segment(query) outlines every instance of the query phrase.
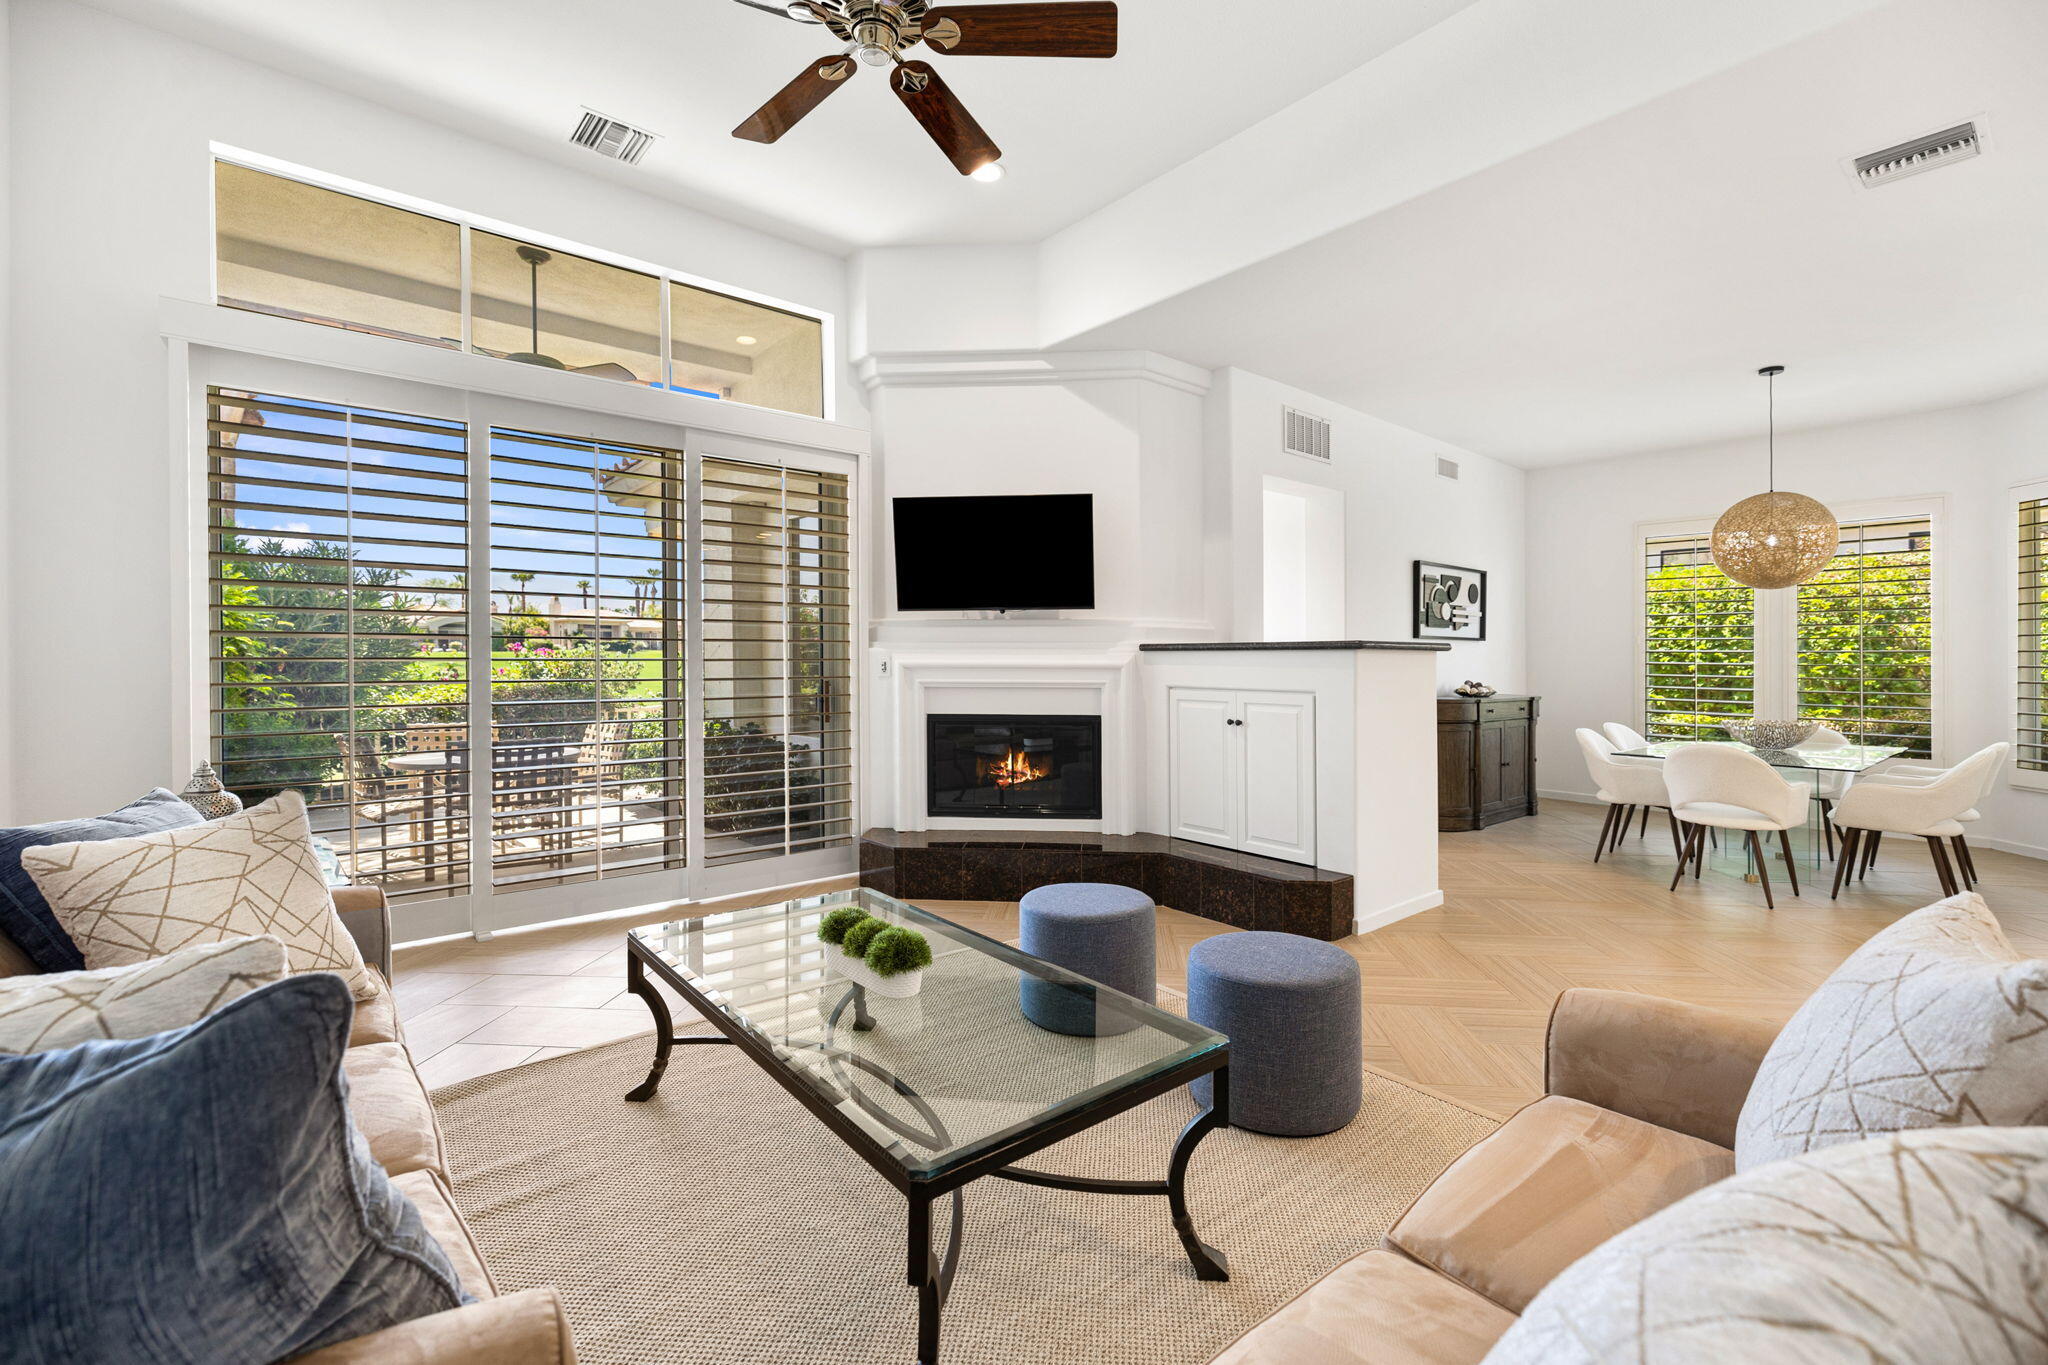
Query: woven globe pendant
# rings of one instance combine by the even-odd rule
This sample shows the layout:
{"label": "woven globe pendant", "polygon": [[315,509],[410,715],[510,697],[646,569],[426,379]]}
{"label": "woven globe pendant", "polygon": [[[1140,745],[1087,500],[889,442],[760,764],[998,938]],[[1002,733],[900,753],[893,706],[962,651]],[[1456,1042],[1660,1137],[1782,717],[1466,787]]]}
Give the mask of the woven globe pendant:
{"label": "woven globe pendant", "polygon": [[1711,552],[1714,563],[1733,581],[1753,588],[1778,589],[1807,582],[1825,570],[1835,556],[1839,541],[1839,523],[1823,504],[1802,494],[1774,491],[1748,497],[1725,511],[1712,531]]}

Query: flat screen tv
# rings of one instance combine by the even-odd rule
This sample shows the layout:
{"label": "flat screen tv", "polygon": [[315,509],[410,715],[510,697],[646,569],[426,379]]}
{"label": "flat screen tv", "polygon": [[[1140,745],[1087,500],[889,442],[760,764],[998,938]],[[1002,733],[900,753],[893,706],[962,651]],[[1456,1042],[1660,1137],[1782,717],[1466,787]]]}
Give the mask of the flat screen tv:
{"label": "flat screen tv", "polygon": [[898,609],[904,611],[1091,609],[1094,605],[1092,494],[895,498],[893,510]]}

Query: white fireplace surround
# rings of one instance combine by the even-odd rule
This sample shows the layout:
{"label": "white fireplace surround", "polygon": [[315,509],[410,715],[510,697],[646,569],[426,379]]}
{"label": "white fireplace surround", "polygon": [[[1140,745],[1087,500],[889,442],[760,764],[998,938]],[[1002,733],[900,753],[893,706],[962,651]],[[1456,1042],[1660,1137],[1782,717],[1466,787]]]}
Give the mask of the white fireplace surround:
{"label": "white fireplace surround", "polygon": [[[1130,678],[1136,653],[1126,648],[1085,654],[953,649],[943,654],[896,653],[891,657],[893,752],[896,756],[892,827],[903,831],[988,829],[1019,822],[1035,828],[1135,833],[1134,743],[1138,729],[1131,711],[1137,697]],[[927,718],[934,714],[1089,715],[1101,717],[1102,819],[1013,822],[997,818],[929,816],[927,804]]]}

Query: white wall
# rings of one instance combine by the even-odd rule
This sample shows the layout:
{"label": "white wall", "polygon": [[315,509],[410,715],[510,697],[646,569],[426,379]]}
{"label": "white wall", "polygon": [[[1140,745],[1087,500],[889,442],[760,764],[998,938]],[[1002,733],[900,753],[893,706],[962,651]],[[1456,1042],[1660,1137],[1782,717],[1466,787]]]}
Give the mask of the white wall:
{"label": "white wall", "polygon": [[[846,268],[841,260],[544,162],[62,0],[15,0],[12,11],[14,266],[12,472],[3,533],[13,559],[12,787],[16,818],[36,819],[103,809],[181,775],[165,772],[170,714],[166,665],[176,593],[169,575],[169,460],[165,350],[158,333],[158,298],[210,299],[210,140],[229,144],[808,305],[847,317]],[[848,377],[839,384],[839,420],[865,424],[863,393]]]}
{"label": "white wall", "polygon": [[[1411,639],[1413,560],[1430,559],[1488,571],[1489,636],[1484,642],[1460,642],[1436,657],[1440,693],[1471,677],[1488,682],[1504,692],[1520,692],[1524,684],[1524,471],[1453,447],[1244,370],[1218,371],[1208,400],[1212,474],[1210,535],[1227,615],[1219,622],[1226,638],[1263,639],[1264,581],[1262,538],[1264,483],[1270,477],[1340,490],[1345,502],[1345,637],[1396,641]],[[1281,409],[1290,405],[1331,420],[1333,460],[1326,466],[1281,449]],[[1455,458],[1463,476],[1456,482],[1436,476],[1436,456]]]}
{"label": "white wall", "polygon": [[11,127],[12,53],[11,30],[12,0],[0,0],[0,826],[16,823],[14,818],[11,692],[15,653],[11,563],[17,539],[6,533],[6,509],[12,506],[9,424],[12,370],[9,351],[13,258],[11,251]]}
{"label": "white wall", "polygon": [[[1992,742],[2012,737],[2015,703],[2011,485],[2048,476],[2048,389],[1995,403],[1797,432],[1778,442],[1778,485],[1835,504],[1936,494],[1945,498],[1946,520],[1937,544],[1939,667],[1947,706],[1937,718],[1937,759],[1953,762]],[[1763,487],[1762,438],[1539,470],[1528,475],[1530,689],[1544,697],[1537,781],[1545,792],[1590,796],[1590,785],[1572,731],[1613,719],[1639,725],[1642,701],[1636,694],[1640,568],[1638,523],[1718,516],[1728,504]],[[2048,794],[2003,788],[1992,796],[1972,837],[2048,854]],[[1781,416],[1797,395],[1780,387]]]}

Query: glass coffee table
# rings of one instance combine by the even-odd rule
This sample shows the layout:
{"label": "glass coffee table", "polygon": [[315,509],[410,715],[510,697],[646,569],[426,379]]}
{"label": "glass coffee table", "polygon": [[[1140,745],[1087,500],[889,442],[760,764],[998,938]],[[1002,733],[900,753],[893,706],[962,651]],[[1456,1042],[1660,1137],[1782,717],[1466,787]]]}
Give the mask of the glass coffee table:
{"label": "glass coffee table", "polygon": [[[734,1044],[908,1200],[908,1281],[917,1291],[917,1362],[936,1365],[941,1315],[961,1252],[964,1187],[982,1176],[1097,1194],[1164,1197],[1176,1235],[1201,1280],[1227,1280],[1227,1258],[1197,1237],[1184,1190],[1189,1163],[1203,1136],[1228,1123],[1228,1041],[1224,1036],[887,896],[864,888],[634,929],[627,936],[627,988],[646,1002],[655,1020],[655,1057],[647,1079],[625,1098],[653,1099],[678,1044]],[[1016,1165],[1019,1160],[1205,1075],[1213,1075],[1213,1101],[1180,1132],[1158,1181],[1071,1177]],[[824,914],[844,905],[924,933],[935,955],[915,997],[886,999],[830,969],[816,931]],[[1028,1021],[1020,1010],[1020,982],[1035,977],[1069,993],[1096,1021],[1093,1037],[1051,1032]],[[715,1034],[678,1034],[657,981],[671,987],[712,1025]],[[942,1257],[934,1248],[932,1205],[951,1194],[950,1231]]]}

